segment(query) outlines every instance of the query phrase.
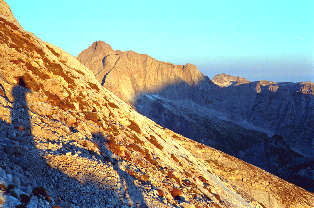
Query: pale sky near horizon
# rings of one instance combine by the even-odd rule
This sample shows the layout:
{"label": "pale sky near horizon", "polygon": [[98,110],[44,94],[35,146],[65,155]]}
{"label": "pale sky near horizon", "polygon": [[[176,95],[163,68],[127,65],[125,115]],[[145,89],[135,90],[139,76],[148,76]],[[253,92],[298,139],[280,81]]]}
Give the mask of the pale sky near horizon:
{"label": "pale sky near horizon", "polygon": [[314,47],[313,38],[314,34],[313,19],[314,0],[304,0],[300,1],[290,0],[237,0],[218,0],[214,1],[206,0],[182,1],[172,0],[147,1],[141,0],[126,1],[80,0],[56,0],[52,1],[32,0],[24,1],[6,0],[18,20],[24,29],[33,33],[43,40],[55,44],[69,53],[76,56],[96,40],[102,40],[111,45],[114,49],[134,51],[147,54],[159,60],[170,62],[176,64],[192,63],[198,66],[201,72],[210,77],[218,73],[226,73],[244,77],[250,80],[295,81],[314,81],[313,54]]}

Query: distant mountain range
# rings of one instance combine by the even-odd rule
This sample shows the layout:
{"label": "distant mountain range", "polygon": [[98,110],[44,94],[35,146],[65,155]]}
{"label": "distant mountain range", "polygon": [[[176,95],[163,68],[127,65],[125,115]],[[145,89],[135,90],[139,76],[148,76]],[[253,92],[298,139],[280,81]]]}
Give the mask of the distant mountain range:
{"label": "distant mountain range", "polygon": [[129,51],[124,52],[112,49],[111,46],[101,41],[97,41],[79,54],[78,59],[92,71],[100,83],[122,99],[135,107],[137,111],[150,118],[159,124],[192,139],[219,149],[260,167],[300,186],[312,191],[314,186],[312,173],[314,161],[313,155],[314,123],[314,84],[310,82],[293,83],[289,82],[279,83],[268,81],[262,81],[250,82],[244,78],[221,74],[217,75],[211,80],[200,72],[195,65],[190,64],[182,65],[175,65],[157,60],[147,55]]}

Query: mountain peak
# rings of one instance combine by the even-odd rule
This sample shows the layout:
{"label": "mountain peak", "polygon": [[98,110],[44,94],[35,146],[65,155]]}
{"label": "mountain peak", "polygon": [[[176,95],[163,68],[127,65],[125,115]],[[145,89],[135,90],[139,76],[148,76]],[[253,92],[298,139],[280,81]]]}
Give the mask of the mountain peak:
{"label": "mountain peak", "polygon": [[195,65],[188,63],[184,65],[175,65],[157,60],[145,54],[140,54],[131,50],[129,51],[113,51],[109,45],[102,41],[95,42],[88,48],[78,55],[78,60],[92,70],[99,82],[114,93],[119,97],[128,103],[132,103],[137,96],[143,92],[154,92],[171,85],[172,84],[184,82],[189,85],[194,85],[204,78],[203,74],[198,69]]}
{"label": "mountain peak", "polygon": [[[95,73],[97,73],[102,67],[103,58],[114,52],[114,51],[110,45],[103,41],[95,41],[86,49],[81,52],[78,56],[78,60],[90,69]],[[97,68],[93,67],[98,63],[100,63],[100,65],[97,65]]]}
{"label": "mountain peak", "polygon": [[93,47],[95,51],[98,50],[104,50],[113,51],[112,47],[110,45],[103,41],[96,41],[91,45],[92,49]]}
{"label": "mountain peak", "polygon": [[214,84],[215,84],[221,87],[227,87],[233,85],[238,85],[248,83],[250,82],[246,79],[242,77],[229,75],[225,73],[221,73],[214,76],[212,80]]}
{"label": "mountain peak", "polygon": [[13,15],[11,10],[7,3],[3,0],[0,0],[0,15],[2,15],[12,22],[13,22],[19,26],[20,26],[18,22]]}
{"label": "mountain peak", "polygon": [[187,63],[183,66],[183,70],[196,70],[194,69],[198,70],[197,69],[196,65],[190,63]]}

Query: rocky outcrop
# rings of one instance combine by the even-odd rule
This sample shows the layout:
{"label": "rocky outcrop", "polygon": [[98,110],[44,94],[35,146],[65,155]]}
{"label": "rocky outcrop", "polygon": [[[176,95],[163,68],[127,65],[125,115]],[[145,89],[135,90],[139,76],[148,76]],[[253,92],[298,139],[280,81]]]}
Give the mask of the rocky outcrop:
{"label": "rocky outcrop", "polygon": [[[97,42],[80,54],[78,59],[92,70],[98,79],[105,87],[113,92],[122,99],[132,104],[139,112],[165,127],[202,143],[219,149],[260,167],[309,190],[313,191],[314,183],[310,170],[314,159],[312,155],[312,147],[314,131],[314,117],[313,113],[314,103],[313,90],[314,84],[310,82],[294,83],[277,83],[269,81],[250,82],[244,78],[223,74],[216,75],[212,80],[200,73],[194,65],[178,66],[157,61],[146,55],[141,55],[131,51],[129,52],[114,51],[105,42]],[[273,146],[271,137],[275,135],[280,135],[286,145],[279,147]],[[282,160],[280,154],[290,155],[289,160]],[[277,151],[269,152],[274,147]],[[267,157],[274,158],[268,161]]]}
{"label": "rocky outcrop", "polygon": [[104,42],[98,41],[89,46],[90,47],[79,54],[78,59],[82,63],[91,69],[94,73],[98,81],[104,86],[125,101],[129,103],[133,103],[135,98],[143,92],[152,92],[167,86],[182,82],[184,82],[191,86],[194,85],[204,78],[203,76],[198,70],[196,66],[191,64],[181,65],[175,65],[168,63],[158,61],[147,55],[138,53],[131,51],[121,52],[123,51],[113,51],[109,45]]}
{"label": "rocky outcrop", "polygon": [[3,0],[0,0],[1,7],[0,8],[0,15],[4,16],[8,21],[16,23],[15,24],[15,25],[20,27],[19,23],[18,22],[13,15],[11,10],[7,3]]}
{"label": "rocky outcrop", "polygon": [[222,74],[218,74],[213,77],[212,82],[217,85],[221,87],[228,87],[232,85],[236,85],[235,86],[242,84],[246,84],[250,82],[244,78],[237,76],[233,76],[223,73]]}
{"label": "rocky outcrop", "polygon": [[[184,137],[160,126],[138,113],[129,105],[118,98],[99,84],[92,73],[73,57],[54,46],[44,42],[19,27],[4,16],[0,16],[0,160],[0,207],[157,207],[308,207],[313,207],[313,194],[255,167],[233,157]],[[0,7],[6,6],[0,3]]]}

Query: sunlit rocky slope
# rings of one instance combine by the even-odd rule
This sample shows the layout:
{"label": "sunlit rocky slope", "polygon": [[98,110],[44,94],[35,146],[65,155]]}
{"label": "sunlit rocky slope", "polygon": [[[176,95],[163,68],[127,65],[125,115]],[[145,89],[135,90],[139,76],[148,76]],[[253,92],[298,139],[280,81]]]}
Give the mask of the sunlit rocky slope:
{"label": "sunlit rocky slope", "polygon": [[85,65],[92,70],[98,80],[108,89],[125,101],[129,103],[134,103],[139,95],[144,92],[154,92],[157,90],[162,90],[163,87],[182,81],[191,85],[196,84],[204,78],[195,65],[190,64],[182,65],[172,65],[174,64],[159,61],[147,55],[129,51],[124,52],[117,50],[113,50],[111,46],[102,41],[98,41],[93,43],[90,47],[79,54],[78,59]]}
{"label": "sunlit rocky slope", "polygon": [[313,194],[242,161],[216,150],[188,139],[158,125],[135,111],[132,107],[121,100],[100,85],[91,71],[81,64],[74,58],[53,45],[42,41],[30,33],[23,30],[16,22],[5,2],[0,0],[0,156],[0,207],[159,207],[303,207],[313,207]]}
{"label": "sunlit rocky slope", "polygon": [[78,59],[92,70],[100,83],[122,99],[132,104],[139,112],[165,127],[204,144],[214,147],[260,167],[285,179],[314,192],[313,170],[314,166],[313,149],[314,127],[314,84],[310,82],[296,83],[278,83],[267,81],[250,82],[246,79],[225,74],[216,75],[212,80],[201,74],[193,64],[175,65],[156,60],[147,55],[129,51],[124,52],[112,50],[111,46],[101,41],[97,41],[79,54]]}

